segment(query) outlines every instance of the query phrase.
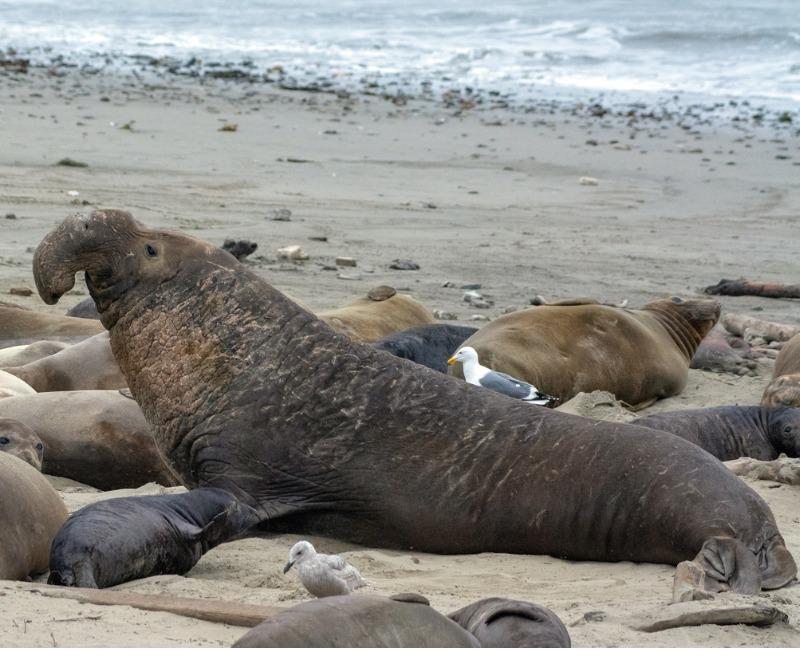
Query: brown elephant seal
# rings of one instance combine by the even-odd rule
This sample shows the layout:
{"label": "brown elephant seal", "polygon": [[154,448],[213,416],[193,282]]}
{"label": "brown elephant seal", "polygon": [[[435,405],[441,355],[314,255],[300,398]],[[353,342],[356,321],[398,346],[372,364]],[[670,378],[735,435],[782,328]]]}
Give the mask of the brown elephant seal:
{"label": "brown elephant seal", "polygon": [[752,406],[726,406],[721,407],[664,412],[634,420],[633,424],[674,434],[701,447],[722,461],[746,457],[763,460],[775,459],[782,453],[792,457],[800,457],[800,408]]}
{"label": "brown elephant seal", "polygon": [[22,366],[56,353],[70,346],[70,344],[65,342],[44,340],[46,341],[39,341],[29,344],[18,345],[0,349],[0,368],[18,366]]}
{"label": "brown elephant seal", "polygon": [[769,406],[783,406],[800,407],[800,335],[795,335],[782,348],[776,360],[773,375],[773,379],[764,391],[761,404]]}
{"label": "brown elephant seal", "polygon": [[373,595],[358,595],[336,596],[305,602],[279,613],[254,628],[234,643],[233,648],[270,648],[281,647],[298,648],[303,647],[356,648],[457,647],[476,648],[480,646],[478,640],[460,626],[432,608],[424,597],[410,594],[387,597]]}
{"label": "brown elephant seal", "polygon": [[150,428],[136,402],[115,391],[76,391],[45,393],[0,400],[0,416],[17,420],[31,428],[42,440],[46,449],[42,469],[46,474],[69,478],[102,490],[137,487],[150,482],[173,486],[177,482],[163,462],[154,442]]}
{"label": "brown elephant seal", "polygon": [[345,334],[355,341],[374,342],[386,336],[415,326],[434,323],[435,319],[431,311],[410,296],[397,293],[394,289],[386,286],[381,286],[371,289],[367,296],[359,299],[343,307],[319,312],[317,316],[335,330]]}
{"label": "brown elephant seal", "polygon": [[111,349],[108,332],[102,332],[52,355],[47,356],[23,366],[7,367],[2,370],[17,376],[39,392],[116,389],[124,388],[128,385],[115,360]]}
{"label": "brown elephant seal", "polygon": [[560,618],[549,609],[529,602],[499,598],[487,598],[474,603],[450,614],[449,617],[474,636],[480,643],[482,647],[509,648],[571,648],[571,640],[567,630]]}
{"label": "brown elephant seal", "polygon": [[67,518],[68,513],[60,496],[41,473],[24,461],[8,454],[0,454],[0,552],[0,580],[22,580],[29,576],[43,573],[47,570],[51,544],[56,534]]}
{"label": "brown elephant seal", "polygon": [[37,391],[21,379],[11,373],[0,370],[0,399],[29,395],[35,395]]}
{"label": "brown elephant seal", "polygon": [[0,342],[28,338],[46,339],[55,336],[92,335],[103,331],[103,325],[96,321],[37,312],[14,304],[0,301]]}
{"label": "brown elephant seal", "polygon": [[93,588],[105,588],[129,581],[161,574],[184,574],[191,570],[208,550],[237,536],[260,521],[254,510],[238,501],[227,491],[208,488],[181,494],[109,499],[89,505],[72,514],[56,536],[51,547],[49,584]]}
{"label": "brown elephant seal", "polygon": [[8,418],[0,418],[0,451],[14,456],[26,462],[37,470],[41,472],[44,444],[37,434],[29,427],[19,421]]}
{"label": "brown elephant seal", "polygon": [[[674,297],[650,303],[637,310],[618,308],[589,301],[545,305],[515,312],[494,319],[462,344],[474,348],[483,364],[491,369],[520,379],[565,402],[580,392],[607,391],[634,408],[640,408],[656,400],[680,393],[686,385],[689,365],[699,343],[715,324],[720,314],[720,304],[712,299],[689,300]],[[451,373],[462,376],[457,366]]]}
{"label": "brown elephant seal", "polygon": [[[372,545],[444,553],[502,552],[552,555],[568,559],[670,563],[696,558],[715,588],[747,592],[780,587],[795,579],[796,567],[767,504],[706,451],[675,436],[625,424],[598,422],[522,403],[383,353],[340,334],[281,294],[259,276],[218,248],[177,232],[148,229],[124,212],[111,210],[70,217],[45,237],[34,254],[34,276],[40,296],[51,305],[71,289],[81,269],[110,336],[114,354],[164,456],[184,485],[223,488],[256,509],[269,529],[317,534]],[[733,553],[736,564],[721,561]]]}

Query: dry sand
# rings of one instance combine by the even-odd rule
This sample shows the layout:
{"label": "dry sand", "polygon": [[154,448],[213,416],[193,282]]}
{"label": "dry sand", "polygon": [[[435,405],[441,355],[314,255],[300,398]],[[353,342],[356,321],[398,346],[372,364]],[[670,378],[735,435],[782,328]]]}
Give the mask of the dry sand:
{"label": "dry sand", "polygon": [[[408,290],[430,307],[456,313],[464,321],[476,312],[491,318],[537,294],[557,298],[580,295],[635,305],[672,293],[690,295],[723,277],[745,276],[761,280],[796,281],[800,267],[792,237],[800,205],[800,149],[795,128],[730,124],[682,126],[668,122],[629,123],[622,117],[591,118],[579,111],[467,111],[460,115],[439,105],[411,102],[401,107],[376,97],[347,98],[217,82],[203,86],[169,79],[154,87],[103,75],[52,77],[36,69],[25,76],[2,78],[0,135],[0,298],[43,310],[62,311],[85,296],[81,285],[59,305],[46,308],[37,297],[7,297],[10,287],[32,287],[31,250],[50,227],[70,212],[98,206],[127,208],[148,225],[175,226],[219,245],[227,237],[257,241],[254,268],[277,286],[316,309],[337,306],[381,283]],[[518,597],[551,607],[565,622],[576,646],[800,646],[800,585],[746,600],[774,604],[790,615],[790,624],[761,629],[743,626],[706,626],[643,634],[628,627],[644,612],[666,608],[671,595],[673,567],[646,564],[570,562],[547,557],[494,554],[443,556],[362,548],[332,540],[310,538],[320,551],[346,554],[381,595],[414,590],[446,612],[486,596]],[[129,608],[91,606],[30,592],[30,584],[0,581],[0,642],[4,645],[227,646],[244,633],[244,629]],[[307,598],[295,575],[280,572],[296,535],[240,540],[210,551],[186,577],[156,577],[121,586],[121,590],[288,606]],[[769,378],[770,362],[762,362],[756,377],[735,377],[692,371],[685,393],[652,406],[647,412],[736,403],[755,404]],[[747,481],[771,505],[791,551],[800,559],[798,488],[761,481]],[[798,302],[725,297],[723,309],[799,324]],[[462,301],[463,283],[479,283],[496,304],[489,310],[470,309]],[[70,510],[109,495],[58,482]],[[311,257],[303,264],[276,261],[275,248],[301,244]],[[418,272],[388,270],[394,258],[411,258],[422,266]],[[326,271],[338,254],[357,258],[358,267]],[[271,221],[271,212],[285,207],[292,211],[291,222]],[[89,168],[54,166],[64,156],[86,162]],[[597,177],[596,187],[578,184],[581,176]],[[217,130],[230,121],[239,124],[236,133]]]}

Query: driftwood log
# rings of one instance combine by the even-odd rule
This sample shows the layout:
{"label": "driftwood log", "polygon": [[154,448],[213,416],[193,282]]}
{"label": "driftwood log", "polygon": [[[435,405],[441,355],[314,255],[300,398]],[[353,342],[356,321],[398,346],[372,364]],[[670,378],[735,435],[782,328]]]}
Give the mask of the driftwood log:
{"label": "driftwood log", "polygon": [[759,337],[767,342],[783,342],[787,341],[800,332],[800,326],[770,322],[739,314],[730,313],[723,316],[722,323],[726,330],[735,335],[740,336],[749,341]]}
{"label": "driftwood log", "polygon": [[762,283],[741,278],[736,280],[724,279],[720,280],[716,285],[712,285],[704,288],[704,293],[714,295],[743,296],[748,295],[772,298],[800,298],[800,285],[786,285],[778,283]]}

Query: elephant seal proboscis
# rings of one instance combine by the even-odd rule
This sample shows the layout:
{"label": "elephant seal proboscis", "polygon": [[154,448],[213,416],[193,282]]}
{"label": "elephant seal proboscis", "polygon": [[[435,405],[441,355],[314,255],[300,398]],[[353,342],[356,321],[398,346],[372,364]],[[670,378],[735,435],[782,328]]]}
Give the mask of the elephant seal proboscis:
{"label": "elephant seal proboscis", "polygon": [[336,596],[305,602],[279,613],[254,628],[234,643],[233,648],[313,647],[345,648],[359,648],[456,647],[475,648],[480,647],[478,640],[460,626],[431,607],[427,599],[416,594],[405,594],[389,597],[351,594],[346,596]]}
{"label": "elephant seal proboscis", "polygon": [[181,233],[148,229],[124,212],[108,210],[70,217],[45,237],[34,254],[34,276],[40,296],[51,305],[74,286],[76,272],[85,269],[87,284],[110,334],[114,355],[150,425],[160,451],[184,485],[221,487],[255,508],[269,530],[300,531],[372,545],[444,553],[506,552],[549,555],[577,560],[677,563],[696,557],[712,588],[748,592],[784,586],[796,576],[796,566],[766,502],[704,450],[675,436],[619,423],[598,422],[522,403],[388,355],[335,332],[225,252]]}
{"label": "elephant seal proboscis", "polygon": [[25,424],[37,433],[44,443],[46,452],[42,468],[46,474],[64,477],[104,490],[138,487],[149,482],[155,482],[167,486],[176,484],[176,480],[163,461],[154,441],[151,429],[136,402],[113,390],[96,391],[52,392],[0,400],[0,417],[12,418]]}
{"label": "elephant seal proboscis", "polygon": [[[719,303],[710,299],[689,300],[673,297],[650,303],[637,310],[614,307],[593,302],[572,301],[529,308],[498,317],[483,327],[462,344],[474,348],[485,366],[520,379],[565,402],[580,392],[608,391],[635,409],[681,392],[687,383],[689,365],[699,343],[715,324],[720,312]],[[456,368],[450,373],[462,377],[460,369]]]}
{"label": "elephant seal proboscis", "polygon": [[41,472],[44,448],[44,444],[37,434],[29,427],[19,421],[13,419],[0,417],[0,451],[14,456],[26,462],[37,470]]}
{"label": "elephant seal proboscis", "polygon": [[375,348],[401,358],[409,360],[440,372],[446,373],[448,369],[447,360],[461,345],[467,338],[477,332],[477,328],[447,324],[432,324],[418,326],[389,335],[374,343]]}
{"label": "elephant seal proboscis", "polygon": [[764,391],[761,404],[769,406],[783,406],[800,407],[800,333],[785,343],[776,360],[773,375],[773,379]]}
{"label": "elephant seal proboscis", "polygon": [[75,512],[58,532],[51,548],[49,584],[95,588],[103,588],[158,574],[186,574],[208,550],[235,537],[259,522],[259,518],[253,509],[239,502],[225,490],[206,488],[182,494],[110,499],[94,503]]}
{"label": "elephant seal proboscis", "polygon": [[482,647],[509,648],[571,648],[571,639],[565,626],[559,617],[547,608],[528,602],[494,597],[481,600],[451,613],[449,617],[477,638]]}
{"label": "elephant seal proboscis", "polygon": [[0,400],[14,397],[23,396],[35,395],[36,391],[23,380],[11,373],[0,370]]}
{"label": "elephant seal proboscis", "polygon": [[800,408],[749,406],[727,406],[720,407],[664,412],[636,419],[633,424],[657,430],[670,432],[701,447],[722,461],[746,457],[763,460],[775,459],[782,453],[792,457],[800,457]]}
{"label": "elephant seal proboscis", "polygon": [[103,331],[103,327],[98,321],[94,321],[38,312],[10,303],[0,301],[0,342],[26,338],[46,339],[55,336],[92,335]]}
{"label": "elephant seal proboscis", "polygon": [[42,474],[26,462],[9,454],[0,454],[0,579],[19,580],[47,571],[50,548],[54,537],[69,515],[61,498]]}
{"label": "elephant seal proboscis", "polygon": [[47,356],[23,366],[7,367],[3,369],[23,380],[38,392],[117,389],[127,387],[126,382],[113,356],[107,332],[102,332],[52,355]]}
{"label": "elephant seal proboscis", "polygon": [[70,344],[65,342],[45,340],[36,342],[29,344],[17,345],[4,348],[0,348],[0,368],[25,365],[45,357],[56,353],[68,347]]}

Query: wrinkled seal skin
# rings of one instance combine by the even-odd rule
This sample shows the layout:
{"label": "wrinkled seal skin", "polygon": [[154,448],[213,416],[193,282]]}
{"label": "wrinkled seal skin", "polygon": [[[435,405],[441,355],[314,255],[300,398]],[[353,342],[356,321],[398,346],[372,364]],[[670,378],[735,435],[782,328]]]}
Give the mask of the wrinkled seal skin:
{"label": "wrinkled seal skin", "polygon": [[537,647],[542,648],[571,648],[571,640],[567,630],[560,618],[549,609],[529,602],[500,598],[487,598],[474,603],[450,614],[450,618],[477,638],[482,647],[517,648]]}
{"label": "wrinkled seal skin", "polygon": [[[86,269],[86,282],[111,335],[114,354],[153,431],[159,449],[185,485],[222,487],[254,507],[271,528],[315,533],[372,545],[445,553],[498,552],[545,554],[572,559],[674,563],[693,558],[734,590],[754,592],[763,587],[780,587],[795,577],[796,567],[766,503],[707,452],[673,435],[616,423],[600,422],[530,406],[383,353],[338,334],[220,249],[179,233],[147,229],[122,211],[98,211],[87,217],[70,217],[43,239],[34,256],[34,276],[41,298],[52,304],[73,286],[75,272]],[[725,555],[735,554],[737,563],[722,563]]]}
{"label": "wrinkled seal skin", "polygon": [[45,477],[28,463],[9,454],[0,454],[0,579],[19,580],[47,571],[50,548],[54,537],[67,518],[68,514],[61,498]]}
{"label": "wrinkled seal skin", "polygon": [[56,353],[22,366],[4,368],[4,370],[17,376],[39,392],[117,389],[126,387],[127,383],[113,356],[107,332],[103,332]]}
{"label": "wrinkled seal skin", "polygon": [[0,417],[0,451],[14,456],[26,462],[37,470],[41,472],[44,448],[44,444],[37,434],[29,427],[17,420]]}
{"label": "wrinkled seal skin", "polygon": [[318,648],[377,647],[381,648],[432,647],[453,647],[475,648],[480,646],[477,640],[464,629],[432,608],[424,597],[412,594],[389,597],[351,594],[308,601],[288,609],[266,620],[234,643],[233,648],[274,648],[281,647],[298,648],[307,647]]}
{"label": "wrinkled seal skin", "polygon": [[155,482],[168,486],[176,484],[176,480],[162,459],[154,441],[151,429],[135,401],[123,396],[117,391],[77,391],[46,393],[0,400],[0,417],[13,418],[33,429],[43,441],[46,451],[41,469],[47,474],[68,478],[104,490],[138,487],[149,482]]}
{"label": "wrinkled seal skin", "polygon": [[51,550],[49,584],[93,588],[105,588],[129,581],[159,574],[186,574],[208,550],[238,535],[258,522],[259,518],[251,508],[239,502],[226,491],[208,488],[182,494],[110,499],[91,504],[74,513],[56,535]]}
{"label": "wrinkled seal skin", "polygon": [[796,335],[786,343],[781,350],[776,361],[773,373],[773,379],[767,387],[762,397],[761,404],[769,406],[783,406],[800,407],[800,335]]}
{"label": "wrinkled seal skin", "polygon": [[[637,311],[593,302],[540,306],[501,316],[483,327],[463,344],[475,348],[483,365],[533,384],[540,390],[565,402],[580,392],[608,391],[631,406],[645,406],[657,399],[679,394],[686,385],[689,365],[699,343],[715,324],[720,312],[719,303],[713,300],[689,300],[674,297],[649,303]],[[464,377],[459,366],[452,367],[451,374]]]}
{"label": "wrinkled seal skin", "polygon": [[782,453],[792,457],[800,457],[800,409],[794,408],[751,406],[728,406],[722,407],[664,412],[634,420],[635,425],[672,433],[701,447],[722,461],[746,457],[762,460],[774,460]]}
{"label": "wrinkled seal skin", "polygon": [[388,336],[381,339],[374,344],[375,348],[401,358],[409,360],[445,374],[448,369],[447,360],[461,345],[470,336],[477,332],[477,328],[465,326],[459,326],[447,324],[434,324],[414,327]]}

